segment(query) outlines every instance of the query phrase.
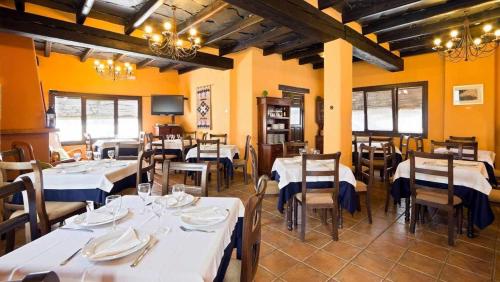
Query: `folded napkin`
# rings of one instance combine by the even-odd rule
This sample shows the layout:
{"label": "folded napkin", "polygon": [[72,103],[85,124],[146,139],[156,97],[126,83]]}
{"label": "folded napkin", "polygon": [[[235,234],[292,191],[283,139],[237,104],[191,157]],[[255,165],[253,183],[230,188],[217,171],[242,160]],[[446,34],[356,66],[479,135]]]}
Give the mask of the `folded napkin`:
{"label": "folded napkin", "polygon": [[183,218],[191,220],[193,223],[198,224],[210,223],[216,221],[222,220],[227,217],[227,213],[225,210],[218,207],[213,206],[211,207],[200,207],[187,210],[182,213]]}
{"label": "folded napkin", "polygon": [[97,259],[118,254],[119,254],[135,247],[141,243],[137,235],[135,230],[133,228],[129,227],[121,236],[114,240],[105,241],[95,247],[94,254],[89,257],[93,259]]}
{"label": "folded napkin", "polygon": [[113,216],[110,212],[105,211],[101,210],[94,210],[86,213],[85,223],[88,224],[95,224],[100,223],[106,221],[112,220]]}
{"label": "folded napkin", "polygon": [[179,202],[175,197],[171,196],[167,197],[167,207],[171,207],[176,206]]}

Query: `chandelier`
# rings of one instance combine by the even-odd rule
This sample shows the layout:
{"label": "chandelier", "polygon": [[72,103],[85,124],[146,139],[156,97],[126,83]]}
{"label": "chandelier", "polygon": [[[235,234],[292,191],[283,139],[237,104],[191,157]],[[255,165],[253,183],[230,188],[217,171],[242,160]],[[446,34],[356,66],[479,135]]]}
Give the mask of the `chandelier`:
{"label": "chandelier", "polygon": [[473,37],[471,32],[469,20],[465,18],[462,34],[456,29],[450,31],[448,39],[444,45],[442,45],[443,41],[441,38],[435,38],[433,42],[435,47],[431,48],[436,51],[447,59],[452,62],[467,61],[488,56],[493,53],[498,46],[500,41],[500,29],[496,29],[493,33],[493,26],[490,24],[484,24],[482,28],[482,35],[477,37]]}
{"label": "chandelier", "polygon": [[165,55],[175,60],[182,58],[191,58],[195,56],[197,51],[201,46],[201,39],[197,35],[198,31],[192,27],[189,31],[189,35],[184,37],[177,32],[176,15],[176,8],[174,5],[172,8],[173,15],[172,22],[166,22],[162,25],[164,30],[159,34],[157,33],[153,33],[153,29],[150,25],[145,27],[145,37],[148,41],[149,48],[157,55]]}
{"label": "chandelier", "polygon": [[105,64],[96,59],[94,62],[94,68],[98,75],[106,79],[115,81],[120,80],[134,80],[135,78],[131,64],[127,62],[121,64],[114,60],[108,59]]}

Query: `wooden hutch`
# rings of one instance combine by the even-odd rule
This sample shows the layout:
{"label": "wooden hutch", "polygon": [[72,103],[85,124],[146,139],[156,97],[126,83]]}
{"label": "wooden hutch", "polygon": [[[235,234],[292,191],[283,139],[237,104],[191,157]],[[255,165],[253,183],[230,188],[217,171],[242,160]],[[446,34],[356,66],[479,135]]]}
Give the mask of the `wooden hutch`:
{"label": "wooden hutch", "polygon": [[271,170],[275,159],[282,156],[283,152],[283,142],[288,142],[290,139],[290,111],[291,101],[285,98],[263,97],[257,97],[258,111],[258,160],[259,174],[271,174]]}

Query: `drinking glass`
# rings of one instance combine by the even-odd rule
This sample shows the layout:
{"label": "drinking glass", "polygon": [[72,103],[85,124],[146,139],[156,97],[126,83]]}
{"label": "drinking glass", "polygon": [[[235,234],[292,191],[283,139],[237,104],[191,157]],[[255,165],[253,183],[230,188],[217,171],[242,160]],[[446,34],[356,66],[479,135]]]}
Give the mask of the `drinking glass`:
{"label": "drinking glass", "polygon": [[147,201],[149,196],[150,196],[151,191],[151,187],[150,183],[142,183],[138,185],[137,190],[139,196],[143,203],[143,207],[140,213],[141,214],[143,214],[145,212],[146,208],[146,201]]}
{"label": "drinking glass", "polygon": [[108,153],[108,157],[112,160],[114,159],[115,155],[115,151],[113,150],[108,150],[107,155]]}
{"label": "drinking glass", "polygon": [[86,159],[88,160],[92,160],[93,154],[94,153],[90,150],[87,150],[86,153]]}
{"label": "drinking glass", "polygon": [[109,195],[111,196],[107,196],[105,200],[106,207],[113,216],[113,230],[116,230],[116,216],[119,211],[121,208],[122,203],[122,199],[120,195]]}
{"label": "drinking glass", "polygon": [[93,153],[94,155],[94,160],[98,160],[97,161],[101,159],[101,153],[99,152],[95,152]]}
{"label": "drinking glass", "polygon": [[73,158],[75,161],[79,161],[81,158],[81,153],[75,153],[73,156]]}
{"label": "drinking glass", "polygon": [[299,148],[298,151],[300,156],[301,156],[306,153],[306,150],[303,148]]}
{"label": "drinking glass", "polygon": [[315,155],[319,155],[320,154],[320,150],[318,149],[314,149],[313,154]]}
{"label": "drinking glass", "polygon": [[184,196],[185,186],[184,184],[174,184],[172,188],[172,196],[179,202],[181,201]]}
{"label": "drinking glass", "polygon": [[158,219],[158,227],[155,233],[158,235],[166,234],[168,232],[168,228],[163,227],[163,220],[162,220],[166,212],[167,204],[167,199],[163,197],[157,197],[152,203],[152,208],[153,212]]}

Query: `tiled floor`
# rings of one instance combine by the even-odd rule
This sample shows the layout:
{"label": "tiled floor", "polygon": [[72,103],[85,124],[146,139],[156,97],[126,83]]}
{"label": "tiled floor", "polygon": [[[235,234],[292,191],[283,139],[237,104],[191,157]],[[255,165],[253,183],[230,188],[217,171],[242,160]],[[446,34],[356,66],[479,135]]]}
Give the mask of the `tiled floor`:
{"label": "tiled floor", "polygon": [[[458,235],[455,247],[449,247],[447,243],[447,233],[446,218],[439,215],[434,216],[432,222],[417,226],[416,234],[409,233],[409,224],[404,222],[404,207],[392,208],[386,215],[384,211],[385,191],[379,182],[372,196],[373,224],[368,223],[364,204],[361,211],[352,215],[344,211],[344,228],[339,230],[341,240],[333,242],[330,235],[331,226],[322,225],[318,217],[311,212],[308,217],[305,243],[298,240],[298,230],[288,231],[285,224],[284,216],[276,210],[277,197],[268,197],[264,200],[262,225],[262,244],[260,258],[260,266],[257,273],[256,281],[435,281],[500,281],[500,237],[498,237],[499,220],[484,230],[476,230],[477,238],[470,239],[463,235]],[[238,197],[244,201],[250,196],[253,190],[252,185],[244,185],[241,176],[237,174],[229,189],[218,194],[212,187],[210,191],[211,195]],[[500,210],[494,210],[496,216],[500,215]]]}

